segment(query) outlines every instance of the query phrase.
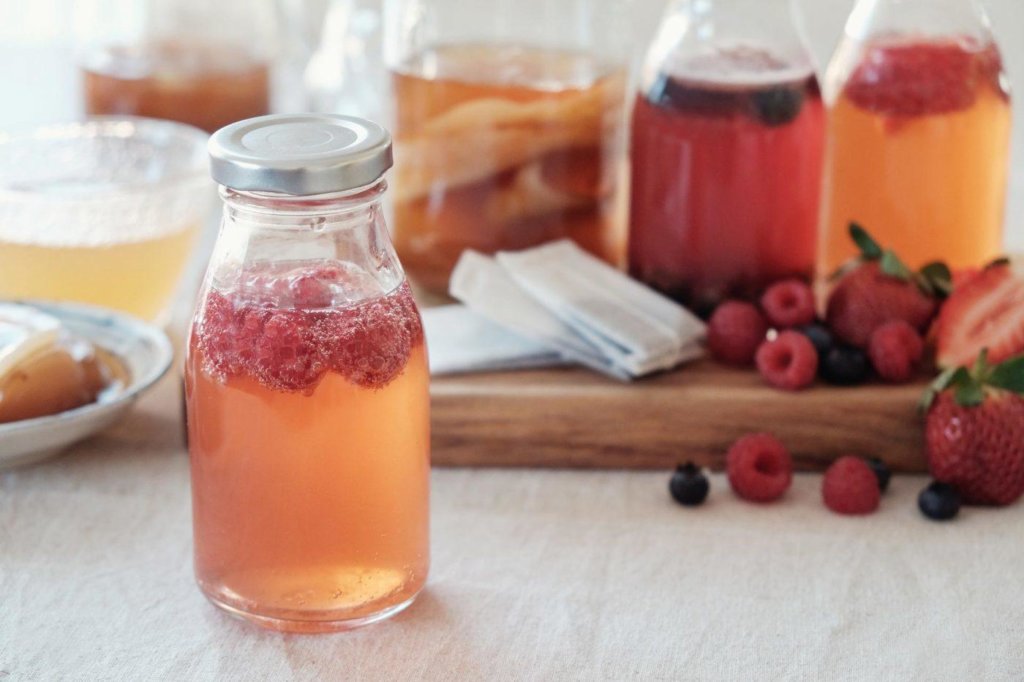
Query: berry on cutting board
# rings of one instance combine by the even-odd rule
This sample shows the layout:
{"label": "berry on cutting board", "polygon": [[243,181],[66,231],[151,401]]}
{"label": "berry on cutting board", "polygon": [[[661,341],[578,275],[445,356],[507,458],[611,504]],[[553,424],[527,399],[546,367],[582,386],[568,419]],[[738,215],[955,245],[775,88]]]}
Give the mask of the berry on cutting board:
{"label": "berry on cutting board", "polygon": [[779,329],[785,329],[810,324],[815,320],[816,314],[814,295],[812,289],[806,282],[795,278],[781,281],[770,286],[761,297],[760,304],[771,325]]}
{"label": "berry on cutting board", "polygon": [[800,327],[796,330],[808,338],[814,346],[819,356],[819,360],[823,360],[826,355],[835,345],[835,341],[830,331],[823,325],[819,323],[812,323]]}
{"label": "berry on cutting board", "polygon": [[723,303],[716,308],[708,322],[707,333],[708,350],[717,361],[728,364],[744,366],[752,363],[757,350],[765,338],[769,324],[755,305],[744,302],[731,300]]}
{"label": "berry on cutting board", "polygon": [[870,370],[869,362],[867,356],[862,350],[847,346],[835,346],[820,361],[820,374],[822,379],[828,383],[840,386],[851,386],[860,384],[867,380]]}
{"label": "berry on cutting board", "polygon": [[782,332],[774,339],[763,343],[756,352],[756,364],[761,374],[768,383],[780,389],[793,391],[805,388],[813,383],[816,377],[818,368],[818,356],[814,346],[807,337],[796,331],[787,330]]}
{"label": "berry on cutting board", "polygon": [[919,332],[924,332],[937,312],[939,299],[951,289],[949,268],[937,263],[930,264],[917,273],[902,263],[894,252],[882,249],[863,228],[853,223],[850,228],[851,237],[861,249],[862,255],[843,270],[840,278],[828,298],[826,310],[826,321],[835,336],[845,343],[858,348],[866,348],[873,331],[881,325],[894,320],[903,320]]}
{"label": "berry on cutting board", "polygon": [[996,363],[1024,352],[1024,263],[1013,264],[1001,259],[955,287],[941,309],[934,327],[937,350],[936,359],[940,367],[947,368],[973,364],[983,348],[987,348],[989,361]]}
{"label": "berry on cutting board", "polygon": [[726,464],[729,483],[733,490],[739,497],[753,502],[764,503],[771,502],[782,496],[791,485],[793,465],[789,452],[777,438],[767,433],[757,433],[742,437],[731,446],[726,455]]}
{"label": "berry on cutting board", "polygon": [[687,462],[686,464],[678,466],[671,478],[669,484],[669,491],[674,500],[684,506],[698,506],[704,502],[709,492],[709,480],[702,470],[692,462]]}
{"label": "berry on cutting board", "polygon": [[961,367],[944,371],[925,394],[922,405],[926,410],[925,425],[925,452],[930,472],[936,480],[954,485],[959,491],[965,504],[1002,505],[1012,504],[1024,494],[1024,355],[993,365],[989,363],[984,349],[972,368]]}
{"label": "berry on cutting board", "polygon": [[886,323],[875,329],[869,340],[868,353],[873,367],[880,378],[889,383],[905,383],[914,377],[924,353],[924,342],[918,331],[901,319]]}
{"label": "berry on cutting board", "polygon": [[877,479],[881,493],[886,493],[891,479],[891,471],[886,463],[878,457],[874,457],[867,460],[867,463],[874,473]]}
{"label": "berry on cutting board", "polygon": [[932,520],[943,521],[954,518],[959,512],[961,505],[961,497],[957,489],[948,483],[938,482],[933,482],[921,491],[918,498],[918,506],[923,515]]}
{"label": "berry on cutting board", "polygon": [[843,456],[832,463],[824,474],[822,485],[822,496],[824,504],[835,513],[846,515],[866,515],[876,511],[880,502],[881,489],[879,479],[866,461],[856,456]]}

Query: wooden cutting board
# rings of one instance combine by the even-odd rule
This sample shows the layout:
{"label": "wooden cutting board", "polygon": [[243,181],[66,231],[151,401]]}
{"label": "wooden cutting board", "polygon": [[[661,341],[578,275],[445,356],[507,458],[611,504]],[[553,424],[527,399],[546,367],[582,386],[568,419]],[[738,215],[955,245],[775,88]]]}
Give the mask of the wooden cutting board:
{"label": "wooden cutting board", "polygon": [[734,370],[704,360],[674,372],[625,385],[579,369],[480,374],[437,378],[432,381],[433,463],[440,466],[498,467],[558,467],[630,469],[667,469],[687,459],[715,468],[723,468],[725,449],[740,436],[757,431],[772,431],[789,447],[799,470],[819,470],[843,454],[881,457],[896,471],[918,472],[926,470],[922,450],[922,423],[915,407],[927,380],[901,387],[876,384],[845,388],[819,385],[798,393],[786,393],[767,387],[755,371]]}

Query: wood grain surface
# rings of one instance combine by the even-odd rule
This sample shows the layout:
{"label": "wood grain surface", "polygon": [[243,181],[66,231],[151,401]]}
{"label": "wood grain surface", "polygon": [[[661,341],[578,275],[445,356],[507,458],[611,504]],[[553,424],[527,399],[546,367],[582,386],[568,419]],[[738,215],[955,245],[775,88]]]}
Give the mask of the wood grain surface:
{"label": "wood grain surface", "polygon": [[723,467],[725,450],[738,437],[756,431],[772,431],[789,447],[799,470],[819,470],[844,453],[882,457],[895,471],[924,472],[921,420],[915,407],[926,381],[904,386],[869,385],[845,388],[819,385],[798,393],[785,393],[766,386],[755,371],[728,369],[705,360],[674,372],[626,385],[579,369],[482,374],[435,378],[432,383],[433,463],[440,466],[496,467],[554,467],[644,469],[668,468],[688,459],[718,469]]}

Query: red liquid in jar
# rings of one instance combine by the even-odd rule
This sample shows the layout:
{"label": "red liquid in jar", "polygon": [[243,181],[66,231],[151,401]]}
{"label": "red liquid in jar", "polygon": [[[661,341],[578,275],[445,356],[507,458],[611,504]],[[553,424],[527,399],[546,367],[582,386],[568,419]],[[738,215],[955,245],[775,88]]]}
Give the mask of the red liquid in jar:
{"label": "red liquid in jar", "polygon": [[752,297],[773,280],[793,276],[810,279],[814,268],[825,116],[819,88],[813,74],[780,83],[739,84],[684,80],[662,75],[648,92],[638,96],[633,116],[629,264],[631,275],[704,314],[726,297]]}

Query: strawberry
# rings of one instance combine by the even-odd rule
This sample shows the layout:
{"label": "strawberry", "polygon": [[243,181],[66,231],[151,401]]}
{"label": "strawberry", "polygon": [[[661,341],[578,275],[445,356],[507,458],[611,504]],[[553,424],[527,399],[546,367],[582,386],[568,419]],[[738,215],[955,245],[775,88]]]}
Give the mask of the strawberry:
{"label": "strawberry", "polygon": [[956,486],[967,504],[1007,505],[1016,501],[1024,492],[1024,355],[994,366],[989,364],[984,350],[971,370],[963,367],[943,372],[926,394],[925,450],[930,472],[937,480]]}
{"label": "strawberry", "polygon": [[929,264],[919,272],[913,272],[891,251],[882,249],[862,227],[851,223],[850,230],[851,237],[862,251],[862,255],[840,271],[841,277],[828,298],[825,320],[835,335],[848,344],[860,348],[865,348],[874,330],[887,322],[902,320],[918,331],[923,333],[935,315],[940,297],[949,290],[950,275],[948,268],[938,263]]}
{"label": "strawberry", "polygon": [[946,368],[973,364],[982,348],[987,348],[989,361],[996,363],[1024,352],[1024,263],[1012,264],[1004,260],[996,262],[956,287],[943,305],[934,328],[937,348],[937,361],[940,366]]}
{"label": "strawberry", "polygon": [[916,116],[948,113],[968,109],[974,102],[978,79],[984,69],[985,63],[978,53],[953,40],[907,42],[882,42],[870,44],[863,59],[851,75],[844,92],[845,96],[862,109],[888,116]]}

